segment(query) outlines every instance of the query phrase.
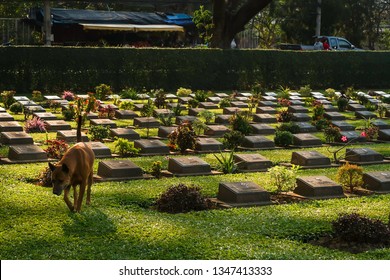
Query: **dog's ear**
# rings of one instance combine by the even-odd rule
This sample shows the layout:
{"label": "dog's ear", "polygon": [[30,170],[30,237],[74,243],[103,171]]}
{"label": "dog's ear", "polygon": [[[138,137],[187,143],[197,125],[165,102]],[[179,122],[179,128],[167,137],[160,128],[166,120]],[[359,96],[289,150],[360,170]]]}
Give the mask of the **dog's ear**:
{"label": "dog's ear", "polygon": [[51,171],[54,171],[56,168],[56,166],[50,162],[48,163],[49,165],[49,167]]}
{"label": "dog's ear", "polygon": [[62,171],[65,173],[69,173],[69,169],[67,165],[65,164],[63,164],[62,167]]}

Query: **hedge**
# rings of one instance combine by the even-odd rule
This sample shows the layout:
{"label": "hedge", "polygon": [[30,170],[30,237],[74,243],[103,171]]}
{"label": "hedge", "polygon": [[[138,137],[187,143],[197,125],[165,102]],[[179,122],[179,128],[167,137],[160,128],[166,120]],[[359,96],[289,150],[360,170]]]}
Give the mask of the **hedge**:
{"label": "hedge", "polygon": [[162,88],[166,90],[175,90],[180,87],[215,90],[248,89],[257,81],[269,88],[274,88],[281,85],[296,88],[307,84],[314,88],[340,88],[351,86],[358,88],[390,88],[390,52],[357,51],[352,52],[254,50],[187,49],[149,49],[103,48],[51,47],[0,47],[0,90],[15,90],[19,92],[38,90],[50,92],[66,90],[85,91],[93,91],[95,86],[102,83],[110,84],[116,91],[127,87],[142,88]]}

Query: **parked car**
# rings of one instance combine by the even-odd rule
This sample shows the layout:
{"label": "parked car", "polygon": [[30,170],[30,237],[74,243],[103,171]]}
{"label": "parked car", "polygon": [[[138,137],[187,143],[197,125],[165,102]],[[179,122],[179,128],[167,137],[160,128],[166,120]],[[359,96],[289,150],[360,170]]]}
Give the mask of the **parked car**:
{"label": "parked car", "polygon": [[[344,38],[332,36],[320,36],[315,38],[321,42],[324,40],[327,40],[331,50],[346,51],[359,51],[363,49],[356,48],[352,43],[351,43],[346,39]],[[314,45],[313,48],[314,50]]]}

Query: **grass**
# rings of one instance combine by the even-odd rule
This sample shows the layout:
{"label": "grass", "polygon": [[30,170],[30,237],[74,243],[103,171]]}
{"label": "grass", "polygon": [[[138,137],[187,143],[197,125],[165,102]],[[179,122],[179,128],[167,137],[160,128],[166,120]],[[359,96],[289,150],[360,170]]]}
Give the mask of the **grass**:
{"label": "grass", "polygon": [[[70,213],[62,198],[53,195],[51,189],[38,186],[33,183],[40,171],[47,167],[45,163],[34,164],[0,165],[0,259],[96,259],[132,259],[136,260],[149,259],[271,259],[275,260],[306,259],[314,260],[325,259],[381,259],[388,260],[390,256],[390,248],[378,249],[356,254],[310,245],[307,241],[331,232],[331,222],[337,218],[339,214],[355,212],[387,222],[390,211],[390,195],[376,195],[364,197],[312,201],[296,204],[288,204],[245,208],[223,209],[182,214],[169,214],[157,212],[152,206],[161,193],[171,186],[178,183],[193,184],[200,186],[204,195],[211,197],[217,197],[219,181],[253,181],[273,193],[277,188],[271,185],[267,172],[263,172],[191,177],[95,183],[92,190],[92,205],[88,206],[84,204],[80,214]],[[257,151],[275,164],[291,161],[291,152],[299,149]],[[167,169],[168,159],[162,155],[152,157],[138,157],[129,159],[145,170],[149,170],[153,162],[158,160],[162,161],[163,169]],[[336,168],[304,170],[299,171],[299,176],[324,175],[335,180]],[[353,147],[370,147],[386,156],[390,156],[389,144],[358,144]],[[55,139],[56,133],[32,134],[35,141],[44,144],[45,139]],[[199,156],[216,168],[219,161],[211,154],[200,154]],[[373,165],[364,167],[365,171],[389,170],[388,165]],[[330,148],[323,147],[315,149],[328,157],[332,156]],[[7,155],[8,148],[0,147],[0,155]],[[143,138],[146,134],[146,129],[137,129]],[[128,121],[117,122],[121,126],[128,126]],[[157,135],[157,129],[151,129],[151,135]],[[353,121],[355,125],[361,125],[363,121]],[[23,122],[22,115],[18,115],[17,120]],[[98,159],[94,167],[96,172],[98,165]],[[112,143],[106,143],[112,150]]]}

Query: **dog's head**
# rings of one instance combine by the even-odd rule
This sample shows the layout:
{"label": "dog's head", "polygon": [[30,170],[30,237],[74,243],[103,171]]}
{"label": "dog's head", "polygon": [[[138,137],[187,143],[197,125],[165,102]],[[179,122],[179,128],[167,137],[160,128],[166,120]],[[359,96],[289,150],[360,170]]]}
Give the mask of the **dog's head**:
{"label": "dog's head", "polygon": [[52,172],[52,176],[51,176],[53,187],[53,194],[60,195],[61,195],[62,191],[70,185],[70,180],[69,169],[67,165],[65,164],[59,165],[55,165],[49,162],[49,166]]}

